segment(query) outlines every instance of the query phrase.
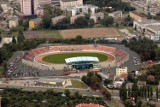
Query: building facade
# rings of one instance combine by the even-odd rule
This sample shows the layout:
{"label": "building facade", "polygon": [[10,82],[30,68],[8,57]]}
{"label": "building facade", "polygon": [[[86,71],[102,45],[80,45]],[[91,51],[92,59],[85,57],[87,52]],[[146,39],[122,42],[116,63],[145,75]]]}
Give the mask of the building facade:
{"label": "building facade", "polygon": [[52,24],[55,25],[56,24],[63,19],[67,17],[62,15],[60,16],[59,16],[52,18]]}
{"label": "building facade", "polygon": [[94,15],[96,12],[98,8],[97,6],[91,5],[82,5],[82,6],[68,7],[65,8],[66,12],[71,14],[70,15],[70,16],[74,16],[78,14],[84,13]]}
{"label": "building facade", "polygon": [[116,12],[109,13],[108,16],[110,16],[114,18],[115,19],[122,18],[122,11],[114,11]]}
{"label": "building facade", "polygon": [[21,10],[21,11],[24,15],[25,16],[35,15],[39,14],[43,14],[43,10],[44,9],[40,8],[39,1],[37,0],[20,0]]}
{"label": "building facade", "polygon": [[83,4],[83,0],[60,0],[60,8],[63,10],[68,7],[82,6]]}
{"label": "building facade", "polygon": [[116,68],[116,77],[120,77],[122,74],[128,74],[128,70],[127,67],[124,67],[120,68]]}
{"label": "building facade", "polygon": [[160,40],[160,22],[152,19],[147,20],[147,19],[139,21],[134,21],[133,24],[133,28],[137,31],[145,35],[145,37],[146,37],[156,42],[159,42]]}
{"label": "building facade", "polygon": [[42,21],[42,18],[35,18],[37,19],[33,19],[29,21],[29,29],[31,30],[36,28],[41,25]]}
{"label": "building facade", "polygon": [[135,12],[129,12],[129,16],[135,21],[139,21],[146,18],[146,16],[138,13],[134,11]]}
{"label": "building facade", "polygon": [[18,23],[18,18],[16,17],[11,17],[11,19],[9,21],[9,28],[13,28],[18,26],[19,22]]}

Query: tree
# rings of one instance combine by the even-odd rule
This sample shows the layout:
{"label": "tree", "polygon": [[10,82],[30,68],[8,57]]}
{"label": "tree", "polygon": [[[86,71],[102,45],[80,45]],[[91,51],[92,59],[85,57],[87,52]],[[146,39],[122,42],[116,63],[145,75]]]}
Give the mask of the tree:
{"label": "tree", "polygon": [[87,27],[88,26],[88,22],[86,18],[84,17],[77,17],[79,18],[75,19],[75,26],[80,27]]}
{"label": "tree", "polygon": [[109,26],[111,26],[114,22],[114,18],[110,16],[106,18],[104,18],[101,22],[101,24],[108,27]]}
{"label": "tree", "polygon": [[2,40],[2,36],[0,31],[0,43]]}
{"label": "tree", "polygon": [[21,30],[19,30],[19,33],[17,39],[18,43],[20,43],[24,41],[25,39],[24,34],[23,36],[23,31]]}
{"label": "tree", "polygon": [[88,21],[88,25],[89,27],[93,27],[95,23],[94,19],[89,19]]}
{"label": "tree", "polygon": [[66,96],[70,96],[70,92],[67,88],[66,90],[65,88],[64,93]]}
{"label": "tree", "polygon": [[136,107],[141,107],[142,103],[143,102],[139,99],[137,102]]}
{"label": "tree", "polygon": [[160,48],[158,48],[155,50],[156,54],[156,59],[159,60],[160,58]]}
{"label": "tree", "polygon": [[158,86],[156,89],[156,95],[157,101],[159,99],[159,95]]}
{"label": "tree", "polygon": [[104,82],[105,86],[106,85],[112,82],[113,81],[109,79],[105,79]]}
{"label": "tree", "polygon": [[125,107],[132,107],[132,101],[130,100],[125,100],[124,105],[125,103]]}
{"label": "tree", "polygon": [[7,75],[8,68],[7,64],[7,61],[3,61],[3,65],[2,63],[3,68],[3,72],[2,73],[5,77],[6,79]]}
{"label": "tree", "polygon": [[150,95],[151,99],[153,95],[153,90],[151,86],[150,88]]}
{"label": "tree", "polygon": [[77,90],[74,94],[76,98],[79,98],[80,96],[79,92]]}
{"label": "tree", "polygon": [[92,72],[88,72],[87,75],[88,76],[90,77],[94,75],[94,73]]}
{"label": "tree", "polygon": [[128,91],[128,97],[132,96],[131,95],[131,90],[129,86]]}
{"label": "tree", "polygon": [[42,24],[43,28],[47,29],[51,27],[51,24],[52,20],[50,15],[49,14],[45,14],[42,18]]}
{"label": "tree", "polygon": [[100,91],[101,91],[102,95],[108,100],[111,100],[111,93],[104,87],[102,87]]}
{"label": "tree", "polygon": [[87,76],[82,76],[81,80],[89,86],[91,85],[91,78]]}
{"label": "tree", "polygon": [[16,44],[16,41],[15,36],[12,36],[12,43],[15,44]]}
{"label": "tree", "polygon": [[58,22],[55,26],[56,29],[65,29],[69,27],[70,26],[70,22],[69,18],[63,18],[62,20]]}
{"label": "tree", "polygon": [[127,98],[127,90],[125,85],[121,87],[120,90],[119,94],[121,95],[119,95],[122,101],[125,101]]}
{"label": "tree", "polygon": [[128,16],[124,18],[124,24],[127,26],[133,26],[133,21],[131,17]]}

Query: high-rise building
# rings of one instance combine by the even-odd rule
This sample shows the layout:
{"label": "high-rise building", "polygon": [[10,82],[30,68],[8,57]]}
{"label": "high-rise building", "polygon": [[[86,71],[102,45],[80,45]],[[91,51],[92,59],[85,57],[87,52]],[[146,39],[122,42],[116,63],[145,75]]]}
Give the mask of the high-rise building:
{"label": "high-rise building", "polygon": [[26,16],[32,15],[36,15],[38,13],[36,12],[38,8],[38,0],[21,0],[20,2],[21,8],[21,12]]}

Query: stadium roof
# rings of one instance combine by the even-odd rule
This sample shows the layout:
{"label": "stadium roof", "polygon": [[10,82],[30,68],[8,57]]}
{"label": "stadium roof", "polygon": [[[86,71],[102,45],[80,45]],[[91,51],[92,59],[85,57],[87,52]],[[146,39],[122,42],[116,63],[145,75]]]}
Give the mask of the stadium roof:
{"label": "stadium roof", "polygon": [[82,56],[80,57],[74,57],[65,59],[66,63],[69,64],[73,63],[86,62],[99,62],[99,59],[96,57],[86,56]]}

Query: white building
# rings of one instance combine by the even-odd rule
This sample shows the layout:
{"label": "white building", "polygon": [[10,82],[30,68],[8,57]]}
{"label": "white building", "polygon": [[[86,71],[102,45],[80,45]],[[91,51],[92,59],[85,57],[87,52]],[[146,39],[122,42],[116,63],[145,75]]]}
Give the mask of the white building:
{"label": "white building", "polygon": [[70,13],[71,16],[74,16],[80,13],[84,13],[88,14],[91,13],[89,14],[94,15],[95,14],[97,9],[98,9],[98,7],[93,5],[80,5],[82,6],[69,7],[65,7],[65,10]]}
{"label": "white building", "polygon": [[145,33],[147,29],[148,26],[151,25],[160,25],[160,22],[156,20],[152,19],[142,19],[144,20],[134,21],[133,24],[133,28],[136,28],[134,29],[140,32]]}
{"label": "white building", "polygon": [[147,28],[146,35],[147,37],[156,42],[159,42],[160,40],[160,25],[149,25]]}
{"label": "white building", "polygon": [[18,17],[14,16],[10,18],[12,19],[9,20],[9,28],[13,28],[18,26]]}
{"label": "white building", "polygon": [[52,18],[52,24],[55,25],[56,24],[63,19],[67,17],[62,15],[60,16],[59,16]]}
{"label": "white building", "polygon": [[143,19],[145,20],[135,21],[133,23],[133,28],[139,32],[143,34],[148,38],[156,42],[160,41],[160,22],[152,19],[146,20],[148,19]]}
{"label": "white building", "polygon": [[116,12],[109,13],[108,16],[110,16],[114,18],[115,19],[122,18],[122,11],[114,11]]}
{"label": "white building", "polygon": [[116,77],[119,77],[123,74],[128,74],[128,70],[127,67],[123,67],[119,68],[116,68]]}
{"label": "white building", "polygon": [[68,7],[82,6],[83,4],[83,0],[60,0],[60,8],[63,10]]}
{"label": "white building", "polygon": [[4,13],[7,13],[9,9],[10,8],[6,5],[8,4],[1,4],[2,9]]}

